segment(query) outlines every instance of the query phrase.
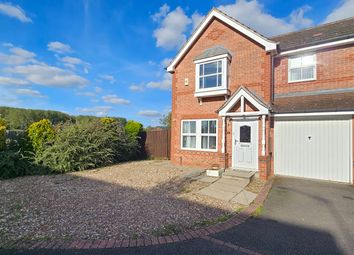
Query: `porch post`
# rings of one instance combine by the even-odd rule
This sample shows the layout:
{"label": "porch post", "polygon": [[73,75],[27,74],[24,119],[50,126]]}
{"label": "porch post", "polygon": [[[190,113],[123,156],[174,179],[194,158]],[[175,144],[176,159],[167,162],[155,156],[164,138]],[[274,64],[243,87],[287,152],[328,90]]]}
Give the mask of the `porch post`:
{"label": "porch post", "polygon": [[262,142],[261,140],[262,146],[262,156],[265,156],[266,152],[265,148],[266,142],[265,138],[266,134],[266,124],[265,126],[266,115],[262,115]]}
{"label": "porch post", "polygon": [[223,116],[222,119],[222,146],[221,150],[222,148],[222,153],[225,153],[225,131],[226,117]]}

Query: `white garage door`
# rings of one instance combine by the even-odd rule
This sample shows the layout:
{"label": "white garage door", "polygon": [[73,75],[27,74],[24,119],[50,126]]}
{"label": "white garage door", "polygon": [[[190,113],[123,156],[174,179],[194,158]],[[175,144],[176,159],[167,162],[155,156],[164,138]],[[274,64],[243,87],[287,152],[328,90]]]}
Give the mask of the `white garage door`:
{"label": "white garage door", "polygon": [[351,120],[348,118],[328,118],[324,119],[316,118],[298,118],[286,119],[278,118],[275,121],[274,138],[275,147],[274,148],[275,174],[316,179],[344,182],[350,182],[351,156]]}

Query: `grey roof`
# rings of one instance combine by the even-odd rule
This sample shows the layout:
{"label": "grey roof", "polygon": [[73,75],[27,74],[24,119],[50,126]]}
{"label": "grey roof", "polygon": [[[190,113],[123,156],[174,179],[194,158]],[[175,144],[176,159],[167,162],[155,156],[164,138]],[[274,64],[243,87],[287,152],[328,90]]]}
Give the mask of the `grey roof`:
{"label": "grey roof", "polygon": [[276,97],[274,101],[273,109],[275,113],[292,113],[315,112],[323,112],[346,111],[350,111],[354,110],[354,92],[346,92],[342,93],[322,94],[304,96]]}
{"label": "grey roof", "polygon": [[229,54],[231,57],[231,54],[227,49],[222,46],[218,46],[211,48],[207,49],[202,53],[195,58],[194,60],[198,60],[207,58],[216,56],[225,54]]}
{"label": "grey roof", "polygon": [[354,17],[318,26],[299,31],[281,35],[270,38],[272,40],[279,43],[278,45],[281,51],[288,50],[325,43],[345,39],[354,38]]}

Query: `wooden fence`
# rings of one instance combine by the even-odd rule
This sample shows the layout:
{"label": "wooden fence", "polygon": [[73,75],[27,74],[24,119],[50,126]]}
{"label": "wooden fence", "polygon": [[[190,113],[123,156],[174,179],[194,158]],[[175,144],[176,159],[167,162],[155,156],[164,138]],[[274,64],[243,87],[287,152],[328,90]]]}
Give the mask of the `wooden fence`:
{"label": "wooden fence", "polygon": [[145,150],[147,156],[153,158],[165,158],[169,159],[170,157],[171,132],[170,129],[153,129],[146,131]]}

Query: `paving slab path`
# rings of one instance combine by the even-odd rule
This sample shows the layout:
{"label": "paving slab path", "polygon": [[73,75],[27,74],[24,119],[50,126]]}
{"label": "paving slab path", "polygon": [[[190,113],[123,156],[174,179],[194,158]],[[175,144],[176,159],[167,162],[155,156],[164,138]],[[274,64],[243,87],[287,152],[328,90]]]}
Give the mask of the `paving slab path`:
{"label": "paving slab path", "polygon": [[[252,201],[256,198],[257,194],[249,191],[245,191],[244,188],[249,184],[249,180],[246,179],[244,180],[239,179],[221,178],[220,179],[214,178],[215,180],[208,186],[200,190],[198,193],[199,194],[230,202],[248,206],[252,203]],[[207,180],[211,183],[210,179]],[[202,179],[199,180],[202,181]]]}

